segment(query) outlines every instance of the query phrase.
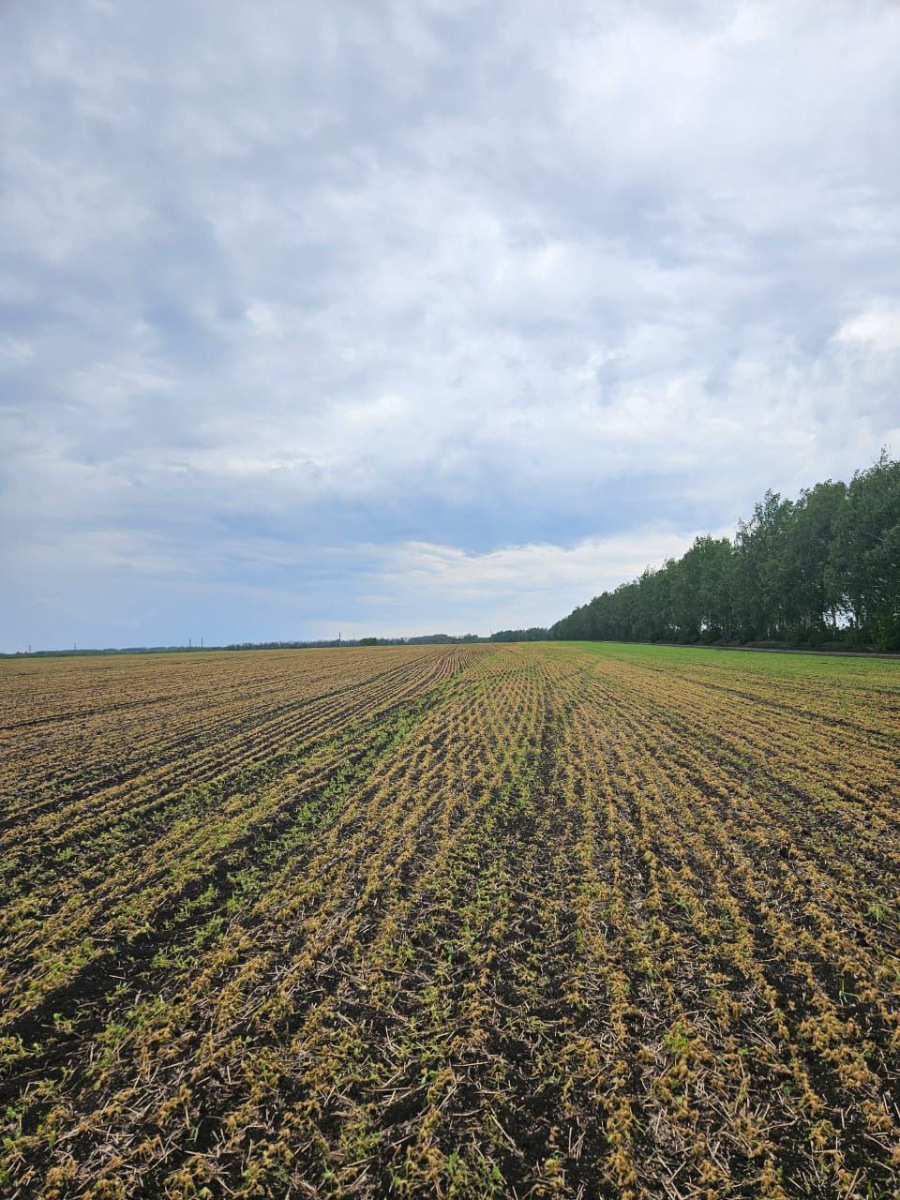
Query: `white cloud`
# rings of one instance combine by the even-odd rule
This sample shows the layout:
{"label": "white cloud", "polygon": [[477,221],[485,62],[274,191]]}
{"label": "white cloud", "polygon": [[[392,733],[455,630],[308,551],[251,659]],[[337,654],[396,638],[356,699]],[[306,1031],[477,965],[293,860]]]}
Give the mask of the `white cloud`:
{"label": "white cloud", "polygon": [[859,343],[871,347],[881,353],[892,353],[900,349],[900,306],[887,303],[874,306],[842,325],[835,336],[837,341],[843,343]]}
{"label": "white cloud", "polygon": [[[482,554],[469,554],[453,547],[414,542],[397,546],[383,556],[382,583],[394,580],[434,598],[450,599],[461,604],[475,603],[479,609],[493,608],[497,612],[531,612],[530,624],[550,622],[576,604],[641,573],[646,567],[659,568],[667,558],[684,554],[697,534],[654,528],[631,530],[627,535],[585,540],[570,547],[541,543],[507,547]],[[401,600],[395,593],[389,603]]]}

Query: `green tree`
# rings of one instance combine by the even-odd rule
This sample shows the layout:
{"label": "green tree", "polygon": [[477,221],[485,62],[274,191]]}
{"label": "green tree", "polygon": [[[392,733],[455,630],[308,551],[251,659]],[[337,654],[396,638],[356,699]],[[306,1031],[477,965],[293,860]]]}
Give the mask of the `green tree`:
{"label": "green tree", "polygon": [[783,608],[789,637],[798,641],[816,641],[826,636],[836,636],[838,629],[838,618],[842,605],[840,593],[833,587],[833,578],[828,569],[836,529],[847,501],[847,489],[845,483],[828,481],[802,492],[787,526],[779,561],[780,579],[779,588],[783,598]]}
{"label": "green tree", "polygon": [[826,570],[826,580],[830,593],[849,614],[860,636],[873,639],[882,648],[900,648],[900,461],[891,460],[885,447],[876,463],[868,471],[856,473],[847,490],[846,501],[835,524],[835,533]]}

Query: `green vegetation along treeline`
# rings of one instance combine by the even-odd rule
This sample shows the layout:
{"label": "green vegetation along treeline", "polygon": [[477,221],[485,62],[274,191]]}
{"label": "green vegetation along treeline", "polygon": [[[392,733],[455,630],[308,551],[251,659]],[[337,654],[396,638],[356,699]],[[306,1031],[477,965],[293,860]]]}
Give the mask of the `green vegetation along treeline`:
{"label": "green vegetation along treeline", "polygon": [[900,649],[900,461],[892,460],[885,448],[872,468],[856,473],[850,483],[826,481],[803,491],[795,502],[768,491],[748,522],[741,522],[734,540],[699,537],[680,560],[669,560],[659,569],[648,568],[639,578],[600,595],[554,624],[549,636],[564,639],[698,643],[767,641],[805,645],[828,643],[870,644],[886,650]]}
{"label": "green vegetation along treeline", "polygon": [[493,642],[523,642],[548,640],[549,636],[548,630],[543,627],[532,627],[527,629],[509,630],[504,630],[493,632],[490,639]]}

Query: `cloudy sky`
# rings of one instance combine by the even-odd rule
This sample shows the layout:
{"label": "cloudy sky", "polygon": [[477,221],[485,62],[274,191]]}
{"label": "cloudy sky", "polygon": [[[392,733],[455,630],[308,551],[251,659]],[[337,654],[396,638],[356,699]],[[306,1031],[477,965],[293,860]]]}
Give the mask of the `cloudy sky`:
{"label": "cloudy sky", "polygon": [[591,596],[686,548],[698,532],[730,532],[768,487],[784,493],[870,465],[883,443],[900,448],[900,5],[892,2],[658,3],[521,0],[153,0],[5,0],[0,7],[0,648],[137,644],[466,631],[551,622]]}

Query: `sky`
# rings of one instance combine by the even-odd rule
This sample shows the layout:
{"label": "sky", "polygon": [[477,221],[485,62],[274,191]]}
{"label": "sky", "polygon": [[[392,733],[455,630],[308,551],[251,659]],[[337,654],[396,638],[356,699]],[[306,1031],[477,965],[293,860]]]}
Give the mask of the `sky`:
{"label": "sky", "polygon": [[0,13],[0,649],[169,644],[469,632],[551,623],[594,595],[686,550],[698,533],[731,534],[769,487],[783,495],[870,466],[883,444],[900,449],[900,4],[870,0],[761,3],[539,0],[153,0],[2,0]]}

